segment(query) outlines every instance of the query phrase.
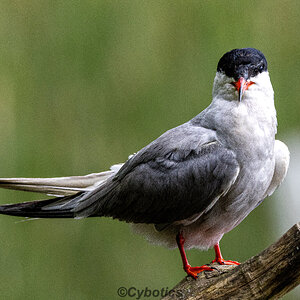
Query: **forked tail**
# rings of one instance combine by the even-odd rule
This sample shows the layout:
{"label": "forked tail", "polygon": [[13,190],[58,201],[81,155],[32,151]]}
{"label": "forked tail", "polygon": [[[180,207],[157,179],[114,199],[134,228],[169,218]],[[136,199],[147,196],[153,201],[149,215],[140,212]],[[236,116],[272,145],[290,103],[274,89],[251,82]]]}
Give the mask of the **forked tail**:
{"label": "forked tail", "polygon": [[76,217],[74,210],[80,201],[81,198],[98,187],[105,184],[108,179],[119,171],[123,164],[112,165],[109,171],[99,173],[95,173],[83,176],[60,177],[50,178],[0,178],[0,188],[19,190],[49,194],[58,198],[36,201],[25,202],[14,204],[8,204],[0,206],[0,214],[4,214],[8,215],[37,218],[72,218]]}

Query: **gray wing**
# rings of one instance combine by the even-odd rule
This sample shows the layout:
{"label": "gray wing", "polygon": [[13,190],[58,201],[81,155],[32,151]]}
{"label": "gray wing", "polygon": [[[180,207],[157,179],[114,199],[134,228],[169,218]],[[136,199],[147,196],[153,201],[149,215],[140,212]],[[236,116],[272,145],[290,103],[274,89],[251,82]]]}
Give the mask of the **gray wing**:
{"label": "gray wing", "polygon": [[110,180],[106,185],[87,195],[80,200],[74,211],[79,218],[93,215],[108,216],[135,223],[152,223],[156,224],[169,223],[185,219],[197,213],[203,212],[214,205],[217,200],[228,191],[239,173],[239,166],[232,151],[224,147],[216,138],[215,133],[211,130],[185,124],[167,132],[152,143],[141,150],[122,167],[115,177]]}

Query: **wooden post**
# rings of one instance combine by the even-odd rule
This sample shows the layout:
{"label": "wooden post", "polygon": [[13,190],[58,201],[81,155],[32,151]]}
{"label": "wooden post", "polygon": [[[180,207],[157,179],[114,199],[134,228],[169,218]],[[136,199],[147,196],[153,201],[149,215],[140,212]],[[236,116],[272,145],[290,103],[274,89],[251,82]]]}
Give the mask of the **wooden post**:
{"label": "wooden post", "polygon": [[170,300],[178,299],[182,300],[231,299],[278,299],[298,285],[300,284],[300,221],[286,232],[279,240],[257,255],[238,266],[223,266],[216,264],[211,265],[218,270],[210,271],[205,271],[199,274],[199,278],[197,280],[187,277],[174,287],[170,294],[163,298],[163,300]]}

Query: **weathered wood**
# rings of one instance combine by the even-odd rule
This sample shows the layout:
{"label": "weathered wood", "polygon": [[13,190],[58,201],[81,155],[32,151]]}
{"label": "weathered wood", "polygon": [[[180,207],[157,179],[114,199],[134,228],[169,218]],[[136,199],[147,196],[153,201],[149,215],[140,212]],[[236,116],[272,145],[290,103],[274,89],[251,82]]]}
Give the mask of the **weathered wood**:
{"label": "weathered wood", "polygon": [[222,266],[215,264],[211,264],[218,270],[210,271],[205,271],[199,274],[199,278],[197,280],[187,277],[174,287],[173,291],[162,300],[177,299],[183,300],[230,299],[278,299],[298,285],[300,284],[300,221],[284,234],[279,240],[257,255],[251,258],[239,266]]}

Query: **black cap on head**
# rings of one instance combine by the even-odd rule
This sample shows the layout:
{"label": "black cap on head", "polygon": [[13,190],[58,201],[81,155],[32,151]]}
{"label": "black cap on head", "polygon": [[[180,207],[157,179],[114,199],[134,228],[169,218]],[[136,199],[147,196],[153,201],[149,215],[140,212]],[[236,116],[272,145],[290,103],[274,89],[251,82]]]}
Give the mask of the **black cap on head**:
{"label": "black cap on head", "polygon": [[224,54],[221,58],[219,62],[217,67],[217,71],[225,73],[228,77],[232,77],[237,81],[240,77],[244,77],[247,81],[251,77],[253,77],[262,72],[267,71],[267,62],[265,57],[262,52],[256,49],[252,48],[244,48],[242,49],[234,49]]}

